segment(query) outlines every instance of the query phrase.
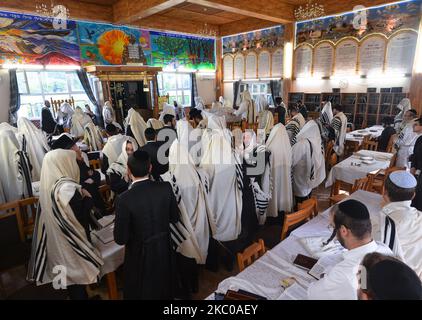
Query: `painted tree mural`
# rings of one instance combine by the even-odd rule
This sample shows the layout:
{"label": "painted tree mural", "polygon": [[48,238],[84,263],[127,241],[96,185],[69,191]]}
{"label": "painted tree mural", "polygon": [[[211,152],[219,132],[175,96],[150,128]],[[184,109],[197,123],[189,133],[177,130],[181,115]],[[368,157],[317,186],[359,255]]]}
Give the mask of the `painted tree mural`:
{"label": "painted tree mural", "polygon": [[171,57],[175,57],[183,52],[183,49],[185,45],[185,39],[181,38],[173,37],[159,36],[153,40],[155,44],[159,49],[161,52],[165,53]]}

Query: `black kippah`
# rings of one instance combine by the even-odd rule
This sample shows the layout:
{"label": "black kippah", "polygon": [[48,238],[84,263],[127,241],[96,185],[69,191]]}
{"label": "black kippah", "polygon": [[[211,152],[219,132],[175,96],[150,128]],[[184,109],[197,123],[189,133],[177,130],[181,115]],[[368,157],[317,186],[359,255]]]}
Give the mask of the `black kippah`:
{"label": "black kippah", "polygon": [[338,205],[339,210],[346,215],[354,219],[362,220],[366,220],[370,219],[369,211],[368,210],[366,206],[362,203],[356,200],[351,199],[343,202]]}
{"label": "black kippah", "polygon": [[57,140],[54,141],[51,146],[53,150],[58,149],[70,149],[74,146],[76,142],[74,140],[69,134],[65,133],[64,133],[60,135]]}
{"label": "black kippah", "polygon": [[386,260],[379,262],[368,271],[368,287],[374,294],[377,300],[422,300],[422,286],[421,281],[415,272],[408,266],[399,261]]}
{"label": "black kippah", "polygon": [[134,152],[133,155],[134,158],[140,161],[146,161],[150,160],[149,154],[146,151],[138,150]]}

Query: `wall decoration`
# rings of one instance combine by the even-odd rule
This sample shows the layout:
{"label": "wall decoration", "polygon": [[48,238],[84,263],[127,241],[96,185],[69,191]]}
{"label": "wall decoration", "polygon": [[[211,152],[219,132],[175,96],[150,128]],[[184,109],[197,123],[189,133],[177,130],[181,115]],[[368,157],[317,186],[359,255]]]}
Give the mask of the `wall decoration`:
{"label": "wall decoration", "polygon": [[270,53],[266,51],[263,51],[259,54],[258,59],[258,77],[261,78],[269,77],[271,76],[270,67]]}
{"label": "wall decoration", "polygon": [[311,75],[312,63],[313,51],[311,46],[307,45],[302,45],[295,50],[295,57],[294,72],[296,77],[304,77],[309,76]]}
{"label": "wall decoration", "polygon": [[336,54],[335,63],[335,74],[337,75],[341,74],[342,75],[353,75],[356,73],[358,53],[358,42],[353,39],[347,39],[337,44],[335,54]]}
{"label": "wall decoration", "polygon": [[244,79],[245,57],[241,54],[237,54],[234,59],[234,80]]}
{"label": "wall decoration", "polygon": [[230,55],[226,55],[223,60],[223,70],[224,80],[233,80],[234,61],[232,56]]}
{"label": "wall decoration", "polygon": [[0,12],[0,63],[39,64],[62,64],[77,65],[80,61],[80,57],[76,26],[76,22],[70,21],[58,27],[55,24],[53,18],[42,17],[8,12]]}
{"label": "wall decoration", "polygon": [[257,57],[255,53],[251,52],[246,56],[246,65],[245,78],[253,79],[257,78]]}
{"label": "wall decoration", "polygon": [[[421,8],[422,0],[414,0],[391,4],[380,7],[370,8],[362,12],[352,12],[337,16],[333,16],[304,22],[298,22],[296,25],[296,45],[304,43],[315,44],[320,41],[325,40],[330,40],[334,42],[338,42],[345,37],[353,37],[361,39],[370,34],[379,33],[388,37],[399,30],[409,29],[418,30],[421,12]],[[354,24],[354,19],[356,23],[356,16],[366,12],[367,20],[367,24],[361,26]]]}
{"label": "wall decoration", "polygon": [[107,24],[84,22],[78,22],[78,29],[81,52],[82,65],[116,65],[139,64],[150,64],[150,47],[149,32],[141,29],[118,26]]}
{"label": "wall decoration", "polygon": [[375,36],[370,36],[363,40],[360,45],[359,52],[359,71],[361,75],[378,75],[382,73],[384,66],[386,45],[387,39],[383,36],[377,35],[373,35]]}
{"label": "wall decoration", "polygon": [[230,53],[234,54],[238,52],[242,52],[252,50],[268,49],[275,48],[283,46],[284,42],[284,26],[278,26],[266,29],[224,37],[222,39],[223,54]]}
{"label": "wall decoration", "polygon": [[271,76],[274,77],[282,77],[283,73],[283,69],[284,61],[283,62],[284,54],[282,47],[281,49],[277,49],[277,50],[273,52],[271,60]]}
{"label": "wall decoration", "polygon": [[210,70],[215,71],[215,40],[210,38],[202,38],[184,35],[172,34],[152,31],[150,32],[151,46],[151,65],[154,66],[176,68],[182,66],[187,69]]}
{"label": "wall decoration", "polygon": [[386,62],[385,71],[387,74],[391,73],[402,74],[400,75],[412,73],[413,65],[415,54],[418,35],[416,32],[410,31],[404,31],[398,33],[390,39],[388,43],[387,50]]}
{"label": "wall decoration", "polygon": [[327,77],[331,76],[333,70],[334,54],[334,49],[333,45],[329,42],[323,42],[314,48],[314,54],[313,75],[320,77]]}

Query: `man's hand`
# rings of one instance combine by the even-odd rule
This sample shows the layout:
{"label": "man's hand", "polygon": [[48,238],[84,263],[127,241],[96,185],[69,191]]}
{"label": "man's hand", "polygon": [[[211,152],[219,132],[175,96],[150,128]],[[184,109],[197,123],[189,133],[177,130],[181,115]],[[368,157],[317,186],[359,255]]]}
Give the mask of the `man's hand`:
{"label": "man's hand", "polygon": [[84,181],[84,183],[91,184],[92,184],[94,183],[93,179],[89,178],[88,179]]}

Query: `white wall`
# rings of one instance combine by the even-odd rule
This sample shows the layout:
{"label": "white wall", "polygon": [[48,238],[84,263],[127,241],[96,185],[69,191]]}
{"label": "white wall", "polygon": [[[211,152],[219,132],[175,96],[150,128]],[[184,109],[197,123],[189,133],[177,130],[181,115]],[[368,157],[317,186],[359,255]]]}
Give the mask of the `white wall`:
{"label": "white wall", "polygon": [[216,100],[216,90],[215,77],[208,76],[210,75],[205,76],[198,74],[197,79],[198,95],[201,96],[204,101],[206,105],[209,105]]}
{"label": "white wall", "polygon": [[9,117],[10,95],[10,84],[8,70],[0,69],[0,123],[3,122],[7,122]]}

